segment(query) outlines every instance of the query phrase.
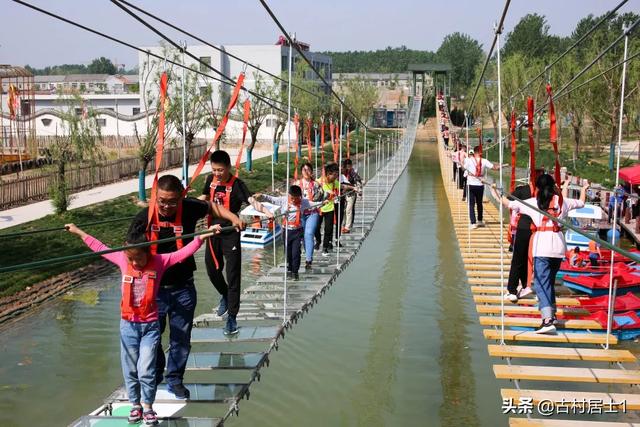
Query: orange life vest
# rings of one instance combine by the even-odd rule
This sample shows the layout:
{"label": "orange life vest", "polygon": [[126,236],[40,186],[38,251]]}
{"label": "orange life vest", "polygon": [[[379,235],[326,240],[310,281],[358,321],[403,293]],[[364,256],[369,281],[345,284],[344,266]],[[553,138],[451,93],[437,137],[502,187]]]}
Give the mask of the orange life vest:
{"label": "orange life vest", "polygon": [[[232,175],[230,179],[225,183],[217,182],[213,182],[213,178],[210,188],[210,201],[213,203],[224,206],[228,210],[230,210],[231,194],[236,177]],[[213,251],[212,239],[208,239],[208,243],[210,250],[216,269],[219,269],[220,264],[216,257],[214,250]],[[220,186],[226,187],[224,193],[216,193],[216,189]],[[211,214],[207,218],[207,222],[208,226],[212,226],[213,218]]]}
{"label": "orange life vest", "polygon": [[[133,264],[128,264],[127,273],[122,279],[122,288],[121,311],[122,318],[129,321],[135,321],[135,317],[144,318],[157,311],[157,305],[154,291],[157,274],[155,267],[154,257],[152,257],[142,271],[134,269]],[[144,276],[148,277],[143,297],[139,305],[135,305],[133,289],[135,280],[141,280]]]}
{"label": "orange life vest", "polygon": [[[535,234],[538,232],[560,232],[561,228],[558,223],[552,221],[552,225],[546,225],[550,221],[548,217],[543,216],[541,225],[537,226],[532,222],[530,227],[532,234],[529,242],[528,261],[528,283],[531,284],[533,276],[533,245]],[[548,213],[557,218],[560,214],[562,209],[563,200],[562,196],[558,196],[554,195],[551,203],[547,211]]]}
{"label": "orange life vest", "polygon": [[288,205],[288,210],[291,211],[293,206],[296,208],[295,217],[294,221],[289,221],[287,213],[283,221],[285,227],[289,229],[296,229],[300,228],[301,224],[301,204],[295,204],[291,202],[291,198],[289,198]]}
{"label": "orange life vest", "polygon": [[[155,208],[147,236],[150,241],[158,240],[160,230],[163,228],[172,228],[173,232],[176,237],[181,237],[183,233],[182,218],[182,201],[180,201],[178,205],[174,221],[160,221],[157,208]],[[150,251],[154,256],[157,252],[157,245],[155,244],[150,246]],[[176,245],[178,250],[183,247],[183,240],[181,239],[176,240]]]}

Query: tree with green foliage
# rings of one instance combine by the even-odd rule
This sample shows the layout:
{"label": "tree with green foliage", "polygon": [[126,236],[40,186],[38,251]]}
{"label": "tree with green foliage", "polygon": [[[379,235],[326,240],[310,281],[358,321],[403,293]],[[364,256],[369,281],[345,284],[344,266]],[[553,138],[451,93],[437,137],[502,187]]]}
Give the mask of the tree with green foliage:
{"label": "tree with green foliage", "polygon": [[69,165],[73,163],[79,166],[84,162],[90,162],[92,165],[103,156],[100,147],[101,134],[94,111],[90,109],[86,110],[82,98],[78,95],[62,97],[57,101],[64,107],[60,113],[62,128],[62,134],[57,134],[49,148],[50,154],[53,162],[56,166],[56,174],[49,187],[51,200],[56,213],[60,214],[67,211],[71,198],[67,181],[66,173]]}
{"label": "tree with green foliage", "polygon": [[95,59],[91,62],[87,68],[87,73],[92,74],[106,74],[113,75],[117,73],[117,68],[110,59],[103,57]]}
{"label": "tree with green foliage", "polygon": [[406,72],[410,63],[421,63],[434,62],[436,55],[432,52],[409,49],[405,46],[395,47],[388,47],[385,49],[373,51],[321,52],[332,58],[332,72],[337,73],[370,72],[393,73],[401,73]]}
{"label": "tree with green foliage", "polygon": [[464,93],[474,80],[474,71],[483,58],[482,45],[476,40],[466,34],[456,32],[446,36],[436,53],[436,58],[438,62],[448,63],[452,65],[452,85],[455,89],[454,94],[460,95]]}
{"label": "tree with green foliage", "polygon": [[361,121],[367,123],[371,117],[379,97],[379,92],[377,87],[361,77],[357,77],[350,79],[344,79],[339,82],[340,92],[345,102],[353,112],[353,114],[347,111],[346,114],[348,121],[356,124]]}
{"label": "tree with green foliage", "polygon": [[534,13],[525,15],[518,23],[511,32],[507,33],[506,40],[503,48],[502,53],[505,58],[511,55],[519,53],[524,56],[532,58],[543,58],[557,55],[568,46],[566,39],[556,36],[549,35],[549,27],[545,17]]}

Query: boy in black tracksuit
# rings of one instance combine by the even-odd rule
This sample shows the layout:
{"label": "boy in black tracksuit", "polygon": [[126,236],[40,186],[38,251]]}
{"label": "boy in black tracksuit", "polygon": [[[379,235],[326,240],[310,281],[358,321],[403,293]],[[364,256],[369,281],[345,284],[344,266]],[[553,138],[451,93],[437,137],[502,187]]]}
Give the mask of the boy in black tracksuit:
{"label": "boy in black tracksuit", "polygon": [[[217,313],[221,317],[228,313],[226,325],[223,332],[228,335],[238,333],[236,317],[239,310],[241,285],[241,248],[239,231],[231,231],[217,235],[215,239],[210,239],[206,246],[205,263],[209,279],[220,294],[221,298]],[[231,174],[231,162],[228,153],[222,150],[218,150],[211,154],[210,161],[212,174],[207,177],[200,199],[209,200],[215,204],[221,205],[237,215],[245,203],[253,205],[255,209],[264,213],[269,217],[273,217],[270,211],[254,200],[251,193],[244,182]],[[223,227],[232,225],[225,220],[218,218],[213,218],[209,225],[219,224]],[[226,280],[222,272],[225,268]]]}

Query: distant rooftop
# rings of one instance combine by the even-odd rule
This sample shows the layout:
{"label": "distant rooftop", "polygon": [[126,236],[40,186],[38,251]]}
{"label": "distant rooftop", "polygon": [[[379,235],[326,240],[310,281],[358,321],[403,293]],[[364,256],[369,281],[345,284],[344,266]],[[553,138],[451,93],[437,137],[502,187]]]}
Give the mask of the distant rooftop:
{"label": "distant rooftop", "polygon": [[31,73],[23,67],[9,65],[7,64],[0,64],[0,79],[8,78],[23,77],[32,77],[32,73]]}

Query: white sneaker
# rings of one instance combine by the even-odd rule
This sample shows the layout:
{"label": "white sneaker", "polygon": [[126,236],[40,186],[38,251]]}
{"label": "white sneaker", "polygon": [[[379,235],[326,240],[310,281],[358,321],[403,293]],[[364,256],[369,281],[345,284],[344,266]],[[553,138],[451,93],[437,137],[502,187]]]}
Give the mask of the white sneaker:
{"label": "white sneaker", "polygon": [[541,324],[538,328],[535,329],[535,333],[541,334],[545,334],[549,333],[553,334],[556,333],[556,327],[553,323],[553,319],[548,319],[545,323],[544,319]]}
{"label": "white sneaker", "polygon": [[518,296],[514,294],[507,292],[504,296],[503,298],[513,303],[516,303],[518,300]]}
{"label": "white sneaker", "polygon": [[476,224],[470,224],[469,227],[471,229],[477,229],[478,227],[478,225]]}
{"label": "white sneaker", "polygon": [[518,294],[518,298],[524,298],[524,297],[533,293],[532,289],[529,287],[525,287],[520,290]]}
{"label": "white sneaker", "polygon": [[478,221],[477,225],[479,226],[477,227],[485,227],[485,223],[482,221]]}

